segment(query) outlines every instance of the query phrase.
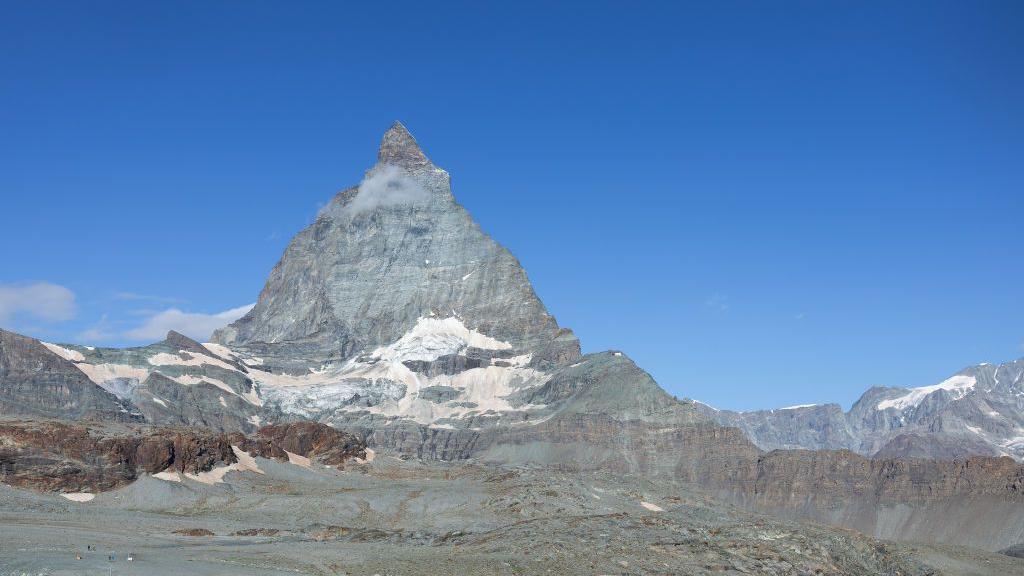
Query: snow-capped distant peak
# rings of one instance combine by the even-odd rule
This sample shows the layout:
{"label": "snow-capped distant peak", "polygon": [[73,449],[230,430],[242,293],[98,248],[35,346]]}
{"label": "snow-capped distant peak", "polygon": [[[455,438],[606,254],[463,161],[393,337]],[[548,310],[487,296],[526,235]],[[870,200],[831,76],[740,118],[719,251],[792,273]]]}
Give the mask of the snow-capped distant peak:
{"label": "snow-capped distant peak", "polygon": [[793,410],[818,406],[818,404],[813,403],[811,404],[807,404],[795,405],[786,407],[778,408],[778,410]]}
{"label": "snow-capped distant peak", "polygon": [[918,406],[926,397],[939,390],[945,390],[953,394],[956,398],[960,398],[967,394],[977,384],[976,377],[964,375],[956,375],[936,385],[914,388],[908,390],[906,394],[892,399],[881,401],[876,405],[876,409],[881,410],[892,408],[900,410]]}

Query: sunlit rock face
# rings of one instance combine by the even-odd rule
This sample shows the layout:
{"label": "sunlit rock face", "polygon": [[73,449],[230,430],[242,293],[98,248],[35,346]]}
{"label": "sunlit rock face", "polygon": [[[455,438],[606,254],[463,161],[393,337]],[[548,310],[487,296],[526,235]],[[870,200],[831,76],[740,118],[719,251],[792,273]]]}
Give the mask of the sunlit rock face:
{"label": "sunlit rock face", "polygon": [[343,362],[396,342],[425,319],[456,319],[468,329],[504,343],[517,355],[530,354],[532,366],[548,366],[574,361],[579,355],[578,343],[568,330],[561,330],[535,294],[525,273],[514,256],[484,233],[452,195],[449,174],[429,161],[406,129],[398,122],[385,133],[376,163],[359,186],[340,192],[321,212],[314,223],[296,236],[272,272],[252,312],[214,335],[214,341],[262,357],[268,365],[287,369],[313,362]]}

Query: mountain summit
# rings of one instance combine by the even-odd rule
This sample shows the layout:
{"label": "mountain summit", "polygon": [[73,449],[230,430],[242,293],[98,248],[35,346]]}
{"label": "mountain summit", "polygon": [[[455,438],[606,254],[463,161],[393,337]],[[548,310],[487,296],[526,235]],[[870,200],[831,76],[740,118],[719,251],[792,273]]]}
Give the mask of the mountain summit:
{"label": "mountain summit", "polygon": [[419,146],[415,139],[401,122],[396,121],[384,134],[378,153],[378,163],[399,166],[406,168],[416,168],[425,167],[431,164],[429,160]]}
{"label": "mountain summit", "polygon": [[255,307],[244,317],[214,334],[214,342],[239,348],[265,359],[270,367],[287,369],[319,362],[340,363],[398,341],[424,320],[453,319],[466,328],[507,344],[516,355],[530,354],[533,366],[570,363],[579,357],[579,343],[570,331],[560,328],[536,295],[516,257],[484,233],[452,195],[449,174],[433,165],[404,126],[396,121],[383,136],[376,163],[358,186],[341,191],[321,212],[315,222],[294,238],[268,279]]}

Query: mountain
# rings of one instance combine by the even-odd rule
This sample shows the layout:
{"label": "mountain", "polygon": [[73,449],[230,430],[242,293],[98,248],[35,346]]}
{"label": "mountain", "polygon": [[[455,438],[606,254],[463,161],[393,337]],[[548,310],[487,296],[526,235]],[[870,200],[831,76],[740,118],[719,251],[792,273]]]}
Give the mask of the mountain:
{"label": "mountain", "polygon": [[746,412],[720,410],[695,402],[701,412],[723,425],[740,427],[761,449],[795,448],[812,449],[848,449],[863,455],[882,457],[955,458],[970,455],[1008,456],[1024,461],[1024,359],[998,365],[985,364],[969,367],[936,385],[914,388],[871,388],[845,413],[838,404],[795,406],[781,409]]}
{"label": "mountain", "polygon": [[446,340],[439,350],[450,355],[456,338],[482,353],[481,358],[530,356],[524,363],[536,368],[578,360],[580,344],[570,331],[561,329],[536,295],[516,257],[485,234],[452,195],[449,174],[431,163],[405,128],[397,122],[383,136],[376,165],[368,171],[361,185],[340,192],[321,212],[313,225],[298,233],[272,271],[255,307],[244,317],[214,335],[214,341],[260,357],[277,368],[295,367],[297,360],[338,364],[397,342],[403,337],[419,340],[405,344],[415,347],[422,338]]}
{"label": "mountain", "polygon": [[[197,474],[218,463],[230,466],[255,454],[283,458],[335,455],[338,460],[376,452],[446,470],[461,466],[615,476],[669,487],[688,486],[749,510],[824,521],[887,537],[924,538],[1001,550],[1024,540],[1024,466],[1008,458],[981,457],[940,462],[903,457],[924,455],[959,456],[976,451],[966,440],[1014,448],[1010,434],[1021,427],[1020,364],[970,369],[931,390],[873,389],[847,414],[836,405],[744,414],[720,412],[695,402],[676,400],[619,350],[582,355],[579,340],[544,308],[516,257],[482,231],[452,194],[449,174],[433,164],[401,123],[385,132],[376,160],[359,185],[341,191],[288,246],[249,313],[202,344],[173,331],[161,343],[122,349],[48,343],[0,332],[0,420],[12,419],[0,460],[0,480],[15,484],[110,489],[177,461]],[[989,511],[984,529],[933,531],[936,521],[979,523],[976,510]],[[103,430],[73,428],[85,421],[102,423]],[[975,412],[988,413],[991,421],[982,429]],[[197,449],[208,453],[197,468],[192,454]],[[765,450],[807,446],[831,450]],[[64,430],[73,430],[74,442],[63,443]],[[871,460],[854,452],[890,457]],[[175,432],[195,428],[195,437]]]}

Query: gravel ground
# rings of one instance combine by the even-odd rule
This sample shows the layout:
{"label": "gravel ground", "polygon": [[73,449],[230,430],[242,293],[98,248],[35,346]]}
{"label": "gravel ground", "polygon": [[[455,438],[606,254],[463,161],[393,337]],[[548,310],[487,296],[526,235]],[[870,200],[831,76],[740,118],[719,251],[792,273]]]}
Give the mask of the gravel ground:
{"label": "gravel ground", "polygon": [[159,574],[164,575],[399,574],[786,574],[1024,575],[1024,560],[972,549],[884,542],[852,532],[804,523],[775,520],[717,504],[681,485],[620,478],[604,474],[564,474],[548,470],[424,464],[381,457],[372,463],[342,471],[257,459],[263,474],[230,471],[222,484],[208,485],[190,480],[174,482],[147,477],[125,488],[97,495],[93,501],[78,503],[53,494],[37,494],[0,486],[0,574]]}

